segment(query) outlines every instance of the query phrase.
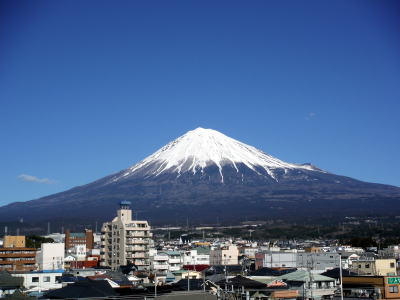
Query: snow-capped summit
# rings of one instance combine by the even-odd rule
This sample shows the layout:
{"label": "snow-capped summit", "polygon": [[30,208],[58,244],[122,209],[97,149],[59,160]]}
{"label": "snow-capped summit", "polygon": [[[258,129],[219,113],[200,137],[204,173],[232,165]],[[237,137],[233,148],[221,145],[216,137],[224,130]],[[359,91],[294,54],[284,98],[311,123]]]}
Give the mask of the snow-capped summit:
{"label": "snow-capped summit", "polygon": [[222,183],[224,181],[223,166],[232,166],[239,173],[238,165],[243,165],[257,173],[262,169],[271,177],[276,180],[275,170],[280,169],[285,171],[294,169],[309,170],[316,170],[313,166],[307,164],[301,165],[285,162],[263,152],[254,147],[231,138],[213,129],[205,129],[200,127],[188,132],[160,149],[137,164],[129,168],[122,174],[115,177],[112,181],[122,179],[133,175],[137,172],[144,172],[148,176],[157,176],[165,172],[176,173],[179,177],[182,173],[189,172],[195,174],[198,172],[204,172],[204,168],[214,165],[218,167]]}
{"label": "snow-capped summit", "polygon": [[[181,224],[189,218],[200,224],[213,224],[217,219],[235,222],[241,220],[246,216],[255,220],[263,220],[268,217],[302,219],[313,217],[322,218],[375,213],[379,215],[387,213],[400,214],[400,188],[391,186],[363,182],[344,176],[332,174],[321,170],[309,163],[301,165],[285,162],[271,156],[253,147],[240,142],[214,130],[198,128],[186,133],[135,165],[87,184],[63,192],[26,202],[16,202],[0,208],[0,221],[5,222],[14,222],[20,218],[37,222],[57,221],[59,225],[89,224],[90,220],[94,222],[110,220],[115,209],[120,201],[131,201],[133,209],[153,222],[168,224]],[[87,214],[88,208],[95,208],[95,214]]]}

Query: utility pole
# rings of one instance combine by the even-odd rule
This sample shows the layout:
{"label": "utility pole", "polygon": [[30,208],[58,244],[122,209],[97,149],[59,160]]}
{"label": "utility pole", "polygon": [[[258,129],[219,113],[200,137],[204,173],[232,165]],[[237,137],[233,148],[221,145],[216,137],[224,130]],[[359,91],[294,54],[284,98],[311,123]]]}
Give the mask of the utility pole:
{"label": "utility pole", "polygon": [[339,254],[340,262],[340,284],[341,296],[341,300],[343,300],[343,282],[342,269],[342,265],[341,254]]}
{"label": "utility pole", "polygon": [[157,282],[158,284],[157,274],[155,270],[155,280],[154,278],[155,282],[155,292],[154,296],[156,299],[157,295]]}

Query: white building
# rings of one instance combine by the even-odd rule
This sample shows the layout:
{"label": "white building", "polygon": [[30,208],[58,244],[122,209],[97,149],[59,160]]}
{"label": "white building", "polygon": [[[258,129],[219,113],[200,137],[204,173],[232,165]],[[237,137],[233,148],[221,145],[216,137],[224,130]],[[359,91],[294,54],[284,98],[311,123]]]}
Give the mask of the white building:
{"label": "white building", "polygon": [[151,250],[150,253],[151,269],[156,272],[158,276],[165,276],[169,272],[173,272],[178,271],[182,269],[182,260],[181,253],[177,251],[163,251]]}
{"label": "white building", "polygon": [[210,251],[210,265],[237,265],[238,263],[238,259],[239,253],[238,246],[232,244],[228,246],[222,246],[219,248]]}
{"label": "white building", "polygon": [[169,271],[172,272],[177,271],[182,269],[183,263],[182,265],[182,260],[181,253],[177,251],[165,251],[165,252],[168,256]]}
{"label": "white building", "polygon": [[43,271],[50,270],[63,270],[64,268],[65,247],[64,243],[42,243],[41,249],[37,251],[36,256],[36,261],[39,270]]}
{"label": "white building", "polygon": [[121,265],[126,265],[130,263],[134,264],[140,270],[148,269],[150,264],[149,257],[149,246],[152,235],[147,221],[132,220],[132,213],[129,201],[122,201],[116,217],[110,222],[104,223],[102,227],[102,237],[101,246],[102,250],[101,255],[101,264],[104,266],[108,266],[115,270]]}
{"label": "white building", "polygon": [[198,247],[191,250],[185,251],[182,252],[182,264],[185,265],[210,265],[210,252],[209,248]]}
{"label": "white building", "polygon": [[380,258],[394,258],[398,260],[400,259],[400,246],[398,245],[392,245],[388,247],[378,251],[378,254]]}
{"label": "white building", "polygon": [[157,275],[158,276],[166,276],[166,275],[169,270],[169,258],[167,254],[163,252],[158,252],[160,253],[155,252],[153,256],[151,256],[151,268]]}
{"label": "white building", "polygon": [[29,291],[46,291],[52,289],[58,289],[62,287],[62,284],[58,282],[58,279],[61,278],[63,271],[59,270],[60,271],[50,271],[28,272],[22,272],[24,271],[17,272],[13,272],[11,275],[15,277],[20,277],[24,278],[23,284],[25,288]]}
{"label": "white building", "polygon": [[73,255],[76,259],[78,261],[82,261],[86,260],[87,254],[87,252],[86,245],[82,244],[83,245],[76,245],[70,250],[68,252],[69,255]]}
{"label": "white building", "polygon": [[335,253],[321,253],[299,252],[295,253],[285,252],[261,252],[256,254],[256,259],[255,263],[256,269],[266,267],[271,268],[282,267],[287,268],[310,269],[317,271],[324,272],[324,271],[340,267],[340,259],[339,254]]}

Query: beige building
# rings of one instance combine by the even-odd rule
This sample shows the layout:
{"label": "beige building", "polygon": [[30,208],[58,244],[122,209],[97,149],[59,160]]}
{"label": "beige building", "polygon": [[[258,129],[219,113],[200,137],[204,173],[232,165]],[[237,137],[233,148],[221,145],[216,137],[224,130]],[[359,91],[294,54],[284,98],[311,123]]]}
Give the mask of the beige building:
{"label": "beige building", "polygon": [[24,248],[25,246],[25,236],[15,236],[5,235],[4,238],[3,247],[6,248]]}
{"label": "beige building", "polygon": [[104,223],[102,227],[102,232],[101,245],[102,249],[101,254],[101,265],[110,267],[115,270],[121,265],[125,265],[131,263],[138,267],[139,270],[148,269],[150,264],[149,257],[149,245],[152,235],[147,221],[132,220],[132,214],[129,201],[122,201],[116,217],[110,222]]}
{"label": "beige building", "polygon": [[239,252],[238,247],[235,245],[231,245],[227,246],[221,246],[220,248],[211,250],[210,253],[210,265],[236,265],[238,264],[238,260]]}
{"label": "beige building", "polygon": [[362,275],[385,276],[392,276],[396,275],[396,259],[374,259],[376,260],[370,259],[361,259],[359,260],[353,261],[352,267],[352,271],[358,274]]}

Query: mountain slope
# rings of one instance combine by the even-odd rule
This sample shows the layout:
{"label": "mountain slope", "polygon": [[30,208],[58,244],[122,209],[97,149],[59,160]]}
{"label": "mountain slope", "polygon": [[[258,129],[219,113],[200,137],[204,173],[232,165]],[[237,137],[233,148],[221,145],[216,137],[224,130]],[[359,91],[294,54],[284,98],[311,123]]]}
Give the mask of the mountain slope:
{"label": "mountain slope", "polygon": [[172,222],[180,222],[188,217],[198,222],[211,222],[216,220],[272,217],[303,218],[307,216],[327,216],[362,214],[383,214],[400,212],[400,188],[386,185],[367,183],[346,177],[328,173],[309,164],[300,165],[286,162],[273,157],[255,148],[228,137],[214,130],[199,128],[189,132],[168,144],[153,154],[131,167],[86,185],[63,192],[27,202],[14,203],[0,208],[0,221],[13,221],[22,217],[27,221],[43,220],[51,220],[66,224],[73,222],[98,220],[102,221],[110,219],[114,213],[117,203],[122,200],[131,200],[133,210],[139,213],[139,218],[148,218],[155,223]]}

